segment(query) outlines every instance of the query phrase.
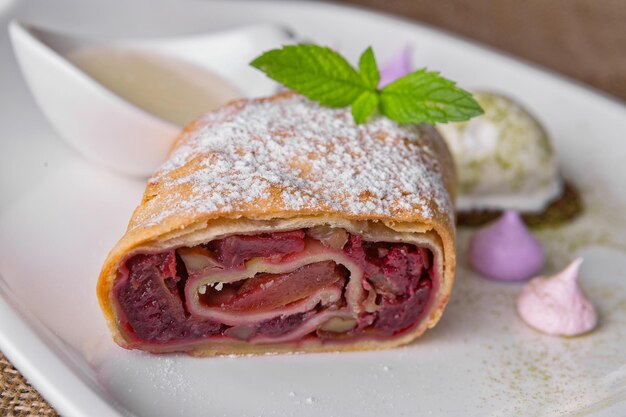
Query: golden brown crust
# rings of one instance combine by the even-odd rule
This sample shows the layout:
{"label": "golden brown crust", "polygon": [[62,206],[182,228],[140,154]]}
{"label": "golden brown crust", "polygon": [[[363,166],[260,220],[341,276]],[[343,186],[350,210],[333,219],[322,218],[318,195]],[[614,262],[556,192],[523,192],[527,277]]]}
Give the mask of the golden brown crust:
{"label": "golden brown crust", "polygon": [[[437,323],[448,300],[454,279],[455,259],[455,241],[453,205],[454,177],[452,160],[443,142],[434,129],[424,126],[412,127],[398,126],[387,121],[372,122],[366,127],[355,127],[342,110],[320,108],[291,93],[284,93],[269,98],[237,101],[191,124],[181,135],[173,149],[168,162],[149,181],[141,203],[133,213],[127,232],[108,255],[99,278],[97,292],[101,307],[116,340],[121,346],[129,346],[119,329],[111,298],[111,290],[120,264],[134,253],[197,244],[217,236],[251,229],[294,230],[305,224],[338,224],[355,231],[384,229],[408,239],[428,235],[438,246],[442,261],[441,287],[426,320],[411,332],[393,340],[360,342],[344,346],[310,346],[307,351],[375,349],[395,346],[409,342]],[[317,146],[317,152],[306,154],[312,161],[302,158],[298,150],[286,154],[286,167],[275,168],[277,178],[267,184],[267,165],[273,156],[258,157],[259,148],[248,148],[246,144],[235,150],[236,158],[221,145],[224,140],[262,141],[264,146],[277,146],[286,149],[303,133],[298,130],[308,120],[298,120],[299,114],[288,113],[293,105],[317,117],[330,118],[341,136],[330,137],[329,130],[320,130],[323,135],[307,137],[306,146]],[[355,171],[356,182],[352,187],[361,191],[351,196],[341,184],[328,184],[332,177],[320,178],[315,176],[333,169],[337,154],[334,144],[350,154],[352,163],[374,160],[368,167],[377,172],[385,165],[384,152],[388,152],[394,166],[386,175],[388,182],[368,182],[370,176]],[[238,117],[246,113],[275,112],[277,107],[290,117],[263,138],[254,138],[254,131],[243,132],[239,138],[210,137],[211,131],[236,122]],[[265,190],[253,199],[229,195],[233,190],[224,188],[224,184],[237,168],[239,159],[252,161],[246,172],[264,172],[266,177],[252,184]],[[293,345],[253,346],[235,342],[195,349],[193,354],[206,355],[221,353],[257,353],[293,350]],[[229,169],[219,174],[202,176],[200,186],[195,175],[200,172],[214,173],[223,164]],[[406,180],[411,169],[422,170],[424,178]],[[208,140],[214,141],[205,147],[196,145]],[[294,163],[299,174],[294,185]],[[377,187],[388,187],[382,197]],[[302,200],[294,200],[293,193],[304,196]],[[227,201],[221,206],[213,201],[222,202],[222,195]],[[322,179],[324,188],[317,188]]]}

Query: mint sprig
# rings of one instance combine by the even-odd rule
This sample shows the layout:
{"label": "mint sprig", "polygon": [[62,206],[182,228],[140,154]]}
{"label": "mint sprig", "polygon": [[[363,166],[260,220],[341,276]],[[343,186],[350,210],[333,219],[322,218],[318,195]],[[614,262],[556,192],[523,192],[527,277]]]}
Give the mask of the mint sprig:
{"label": "mint sprig", "polygon": [[443,77],[439,73],[421,69],[402,77],[379,90],[378,85],[380,76],[375,57],[371,47],[364,51],[359,60],[358,71],[341,55],[329,48],[311,44],[299,44],[286,46],[266,52],[252,61],[251,65],[287,87],[325,106],[332,107],[350,107],[356,124],[363,123],[377,111],[395,121],[403,123],[427,123],[432,124],[466,120],[484,113],[482,109],[469,92],[457,87],[456,83]]}
{"label": "mint sprig", "polygon": [[366,85],[371,89],[377,89],[380,79],[380,75],[373,51],[371,47],[368,47],[362,54],[359,60],[359,69],[361,77]]}

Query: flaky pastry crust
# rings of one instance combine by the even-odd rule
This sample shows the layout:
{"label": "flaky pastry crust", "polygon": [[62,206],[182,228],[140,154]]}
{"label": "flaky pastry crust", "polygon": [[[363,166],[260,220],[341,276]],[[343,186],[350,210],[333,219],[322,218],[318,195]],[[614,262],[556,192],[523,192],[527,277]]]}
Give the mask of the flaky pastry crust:
{"label": "flaky pastry crust", "polygon": [[[427,126],[402,126],[384,119],[378,119],[361,126],[355,126],[348,110],[322,108],[293,93],[283,93],[267,98],[235,101],[189,125],[178,138],[167,161],[148,182],[142,201],[134,211],[125,234],[110,252],[102,268],[97,287],[98,299],[116,342],[122,346],[130,346],[116,318],[112,289],[120,267],[129,257],[139,253],[153,253],[172,248],[197,245],[226,235],[291,230],[327,224],[360,234],[372,240],[412,242],[430,247],[437,259],[440,279],[436,293],[419,325],[395,338],[387,340],[363,340],[348,344],[316,343],[300,346],[296,343],[254,345],[236,341],[212,342],[191,347],[189,353],[196,355],[267,353],[272,352],[358,350],[390,348],[410,342],[437,323],[449,299],[455,275],[454,180],[453,163],[446,147],[434,128]],[[345,179],[333,180],[350,169],[355,182],[347,185]]]}

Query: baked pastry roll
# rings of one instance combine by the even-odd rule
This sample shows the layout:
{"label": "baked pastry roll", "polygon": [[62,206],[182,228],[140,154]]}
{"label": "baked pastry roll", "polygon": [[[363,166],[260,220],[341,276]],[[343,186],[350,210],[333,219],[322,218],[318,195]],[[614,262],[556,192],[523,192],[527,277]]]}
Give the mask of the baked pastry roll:
{"label": "baked pastry roll", "polygon": [[165,164],[153,175],[124,235],[106,259],[98,282],[98,297],[116,342],[126,348],[160,352],[185,352],[196,355],[307,351],[332,351],[388,348],[407,343],[437,323],[449,298],[454,279],[455,259],[453,188],[454,180],[453,164],[447,148],[433,127],[425,125],[400,125],[382,117],[356,126],[348,109],[327,109],[291,92],[267,98],[235,101],[195,122],[182,133]]}

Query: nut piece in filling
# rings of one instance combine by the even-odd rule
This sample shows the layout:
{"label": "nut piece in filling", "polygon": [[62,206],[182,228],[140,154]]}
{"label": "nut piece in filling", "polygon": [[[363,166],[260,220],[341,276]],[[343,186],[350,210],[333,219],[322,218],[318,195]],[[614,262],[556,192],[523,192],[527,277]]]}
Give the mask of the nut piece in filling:
{"label": "nut piece in filling", "polygon": [[304,230],[248,235],[230,235],[193,247],[185,247],[153,254],[137,254],[126,260],[120,271],[114,290],[119,315],[127,336],[135,345],[172,346],[192,343],[206,338],[245,341],[249,343],[300,342],[309,339],[317,339],[324,343],[342,343],[362,337],[387,338],[409,330],[418,323],[428,303],[437,279],[432,250],[414,244],[364,241],[361,236],[348,233],[344,230],[323,226]]}

